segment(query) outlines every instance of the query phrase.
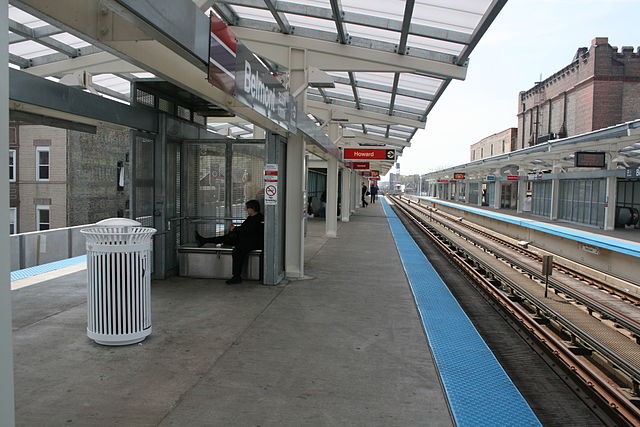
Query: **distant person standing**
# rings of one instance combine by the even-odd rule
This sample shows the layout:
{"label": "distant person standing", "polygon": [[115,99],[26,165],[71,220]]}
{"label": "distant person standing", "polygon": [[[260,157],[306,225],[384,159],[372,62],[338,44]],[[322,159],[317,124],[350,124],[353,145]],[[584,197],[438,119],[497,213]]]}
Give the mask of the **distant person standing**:
{"label": "distant person standing", "polygon": [[369,193],[369,192],[365,183],[363,183],[361,189],[361,196],[362,206],[367,208],[368,204],[365,198]]}
{"label": "distant person standing", "polygon": [[370,191],[371,199],[371,203],[375,203],[377,198],[378,190],[378,188],[376,182],[372,182]]}

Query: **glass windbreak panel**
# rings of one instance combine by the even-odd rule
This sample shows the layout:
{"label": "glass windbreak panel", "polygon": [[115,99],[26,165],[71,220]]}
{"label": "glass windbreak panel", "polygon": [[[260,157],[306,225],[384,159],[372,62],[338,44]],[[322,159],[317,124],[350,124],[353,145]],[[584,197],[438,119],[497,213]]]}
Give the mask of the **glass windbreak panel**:
{"label": "glass windbreak panel", "polygon": [[604,214],[605,182],[602,178],[598,180],[560,180],[560,199],[558,217],[563,220],[602,227],[604,224]]}
{"label": "glass windbreak panel", "polygon": [[186,196],[185,203],[183,210],[192,223],[196,225],[200,234],[207,236],[219,235],[224,234],[225,202],[225,144],[188,144],[183,162],[185,168],[183,190]]}
{"label": "glass windbreak panel", "polygon": [[138,221],[144,226],[154,227],[154,149],[153,140],[136,136],[135,141],[135,190],[135,206],[134,219]]}
{"label": "glass windbreak panel", "polygon": [[233,144],[232,165],[232,218],[244,219],[247,216],[245,206],[246,201],[254,199],[259,201],[262,211],[264,211],[264,194],[263,177],[265,166],[265,148],[264,144]]}

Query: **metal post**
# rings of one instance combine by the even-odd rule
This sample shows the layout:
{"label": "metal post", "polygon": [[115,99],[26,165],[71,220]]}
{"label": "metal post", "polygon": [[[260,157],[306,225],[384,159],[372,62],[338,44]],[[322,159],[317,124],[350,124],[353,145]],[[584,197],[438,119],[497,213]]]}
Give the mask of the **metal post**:
{"label": "metal post", "polygon": [[154,220],[153,224],[158,233],[153,240],[154,249],[153,251],[154,265],[153,274],[154,278],[164,279],[166,275],[166,243],[168,239],[164,233],[166,230],[166,203],[167,179],[166,175],[167,151],[167,116],[163,113],[159,113],[158,122],[159,133],[154,143],[154,206],[153,210]]}
{"label": "metal post", "polygon": [[[287,277],[302,278],[304,273],[304,196],[306,176],[305,151],[305,141],[300,131],[288,139],[287,146],[286,175],[286,188],[285,269]],[[304,50],[291,48],[289,56],[290,84],[290,88],[298,88],[306,85],[305,69],[306,63],[306,54]],[[306,91],[303,90],[296,99],[300,113],[304,114],[306,107]]]}
{"label": "metal post", "polygon": [[350,201],[351,197],[351,171],[346,167],[342,169],[342,186],[341,209],[341,222],[349,222],[350,218],[350,213],[351,205]]}
{"label": "metal post", "polygon": [[[9,202],[8,161],[0,162],[0,176],[3,177],[0,187],[0,224],[5,224],[0,235],[0,251],[6,255],[0,257],[0,419],[4,426],[11,427],[15,426],[15,414],[13,368],[13,351],[12,320],[9,255],[9,237],[6,224],[8,224]],[[8,109],[9,87],[8,76],[9,72],[6,66],[0,73],[0,136],[0,151],[4,160],[9,150],[8,141],[9,130],[8,125]],[[2,0],[0,20],[1,25],[0,36],[4,40],[0,43],[3,47],[0,54],[4,64],[8,63],[8,2]]]}
{"label": "metal post", "polygon": [[[615,220],[617,200],[617,176],[606,177],[605,199],[604,226],[603,225],[604,230],[614,230],[615,226]],[[612,161],[607,165],[609,170],[617,168],[617,164]]]}
{"label": "metal post", "polygon": [[283,265],[284,209],[283,211],[284,201],[283,196],[284,183],[282,182],[284,174],[284,154],[282,148],[282,141],[281,137],[270,132],[267,132],[265,140],[265,164],[278,164],[278,178],[277,189],[278,197],[275,204],[264,205],[265,225],[265,238],[263,256],[263,283],[266,285],[275,285],[281,282],[284,277]]}

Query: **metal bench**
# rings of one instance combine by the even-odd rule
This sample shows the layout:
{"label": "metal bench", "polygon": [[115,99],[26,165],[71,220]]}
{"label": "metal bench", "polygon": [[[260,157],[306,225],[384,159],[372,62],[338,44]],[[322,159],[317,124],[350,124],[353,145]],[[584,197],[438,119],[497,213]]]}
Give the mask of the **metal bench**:
{"label": "metal bench", "polygon": [[[227,279],[231,277],[232,273],[232,247],[217,247],[211,244],[207,244],[202,247],[192,244],[187,244],[178,247],[179,275],[185,277],[223,279]],[[242,278],[248,280],[261,280],[263,276],[263,250],[254,250],[249,253],[247,261],[243,269]]]}

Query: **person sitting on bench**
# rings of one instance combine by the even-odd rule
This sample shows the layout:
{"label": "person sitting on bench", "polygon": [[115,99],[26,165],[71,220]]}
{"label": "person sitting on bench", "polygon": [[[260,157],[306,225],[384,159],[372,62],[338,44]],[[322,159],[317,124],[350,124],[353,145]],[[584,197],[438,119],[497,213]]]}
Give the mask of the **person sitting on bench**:
{"label": "person sitting on bench", "polygon": [[260,203],[256,200],[249,200],[245,204],[248,216],[240,226],[231,226],[230,231],[226,234],[222,236],[212,237],[203,237],[196,231],[196,238],[200,247],[207,243],[213,243],[233,246],[232,257],[232,277],[226,281],[227,285],[242,283],[241,273],[250,251],[258,249],[263,249],[264,241],[264,217],[260,212]]}

